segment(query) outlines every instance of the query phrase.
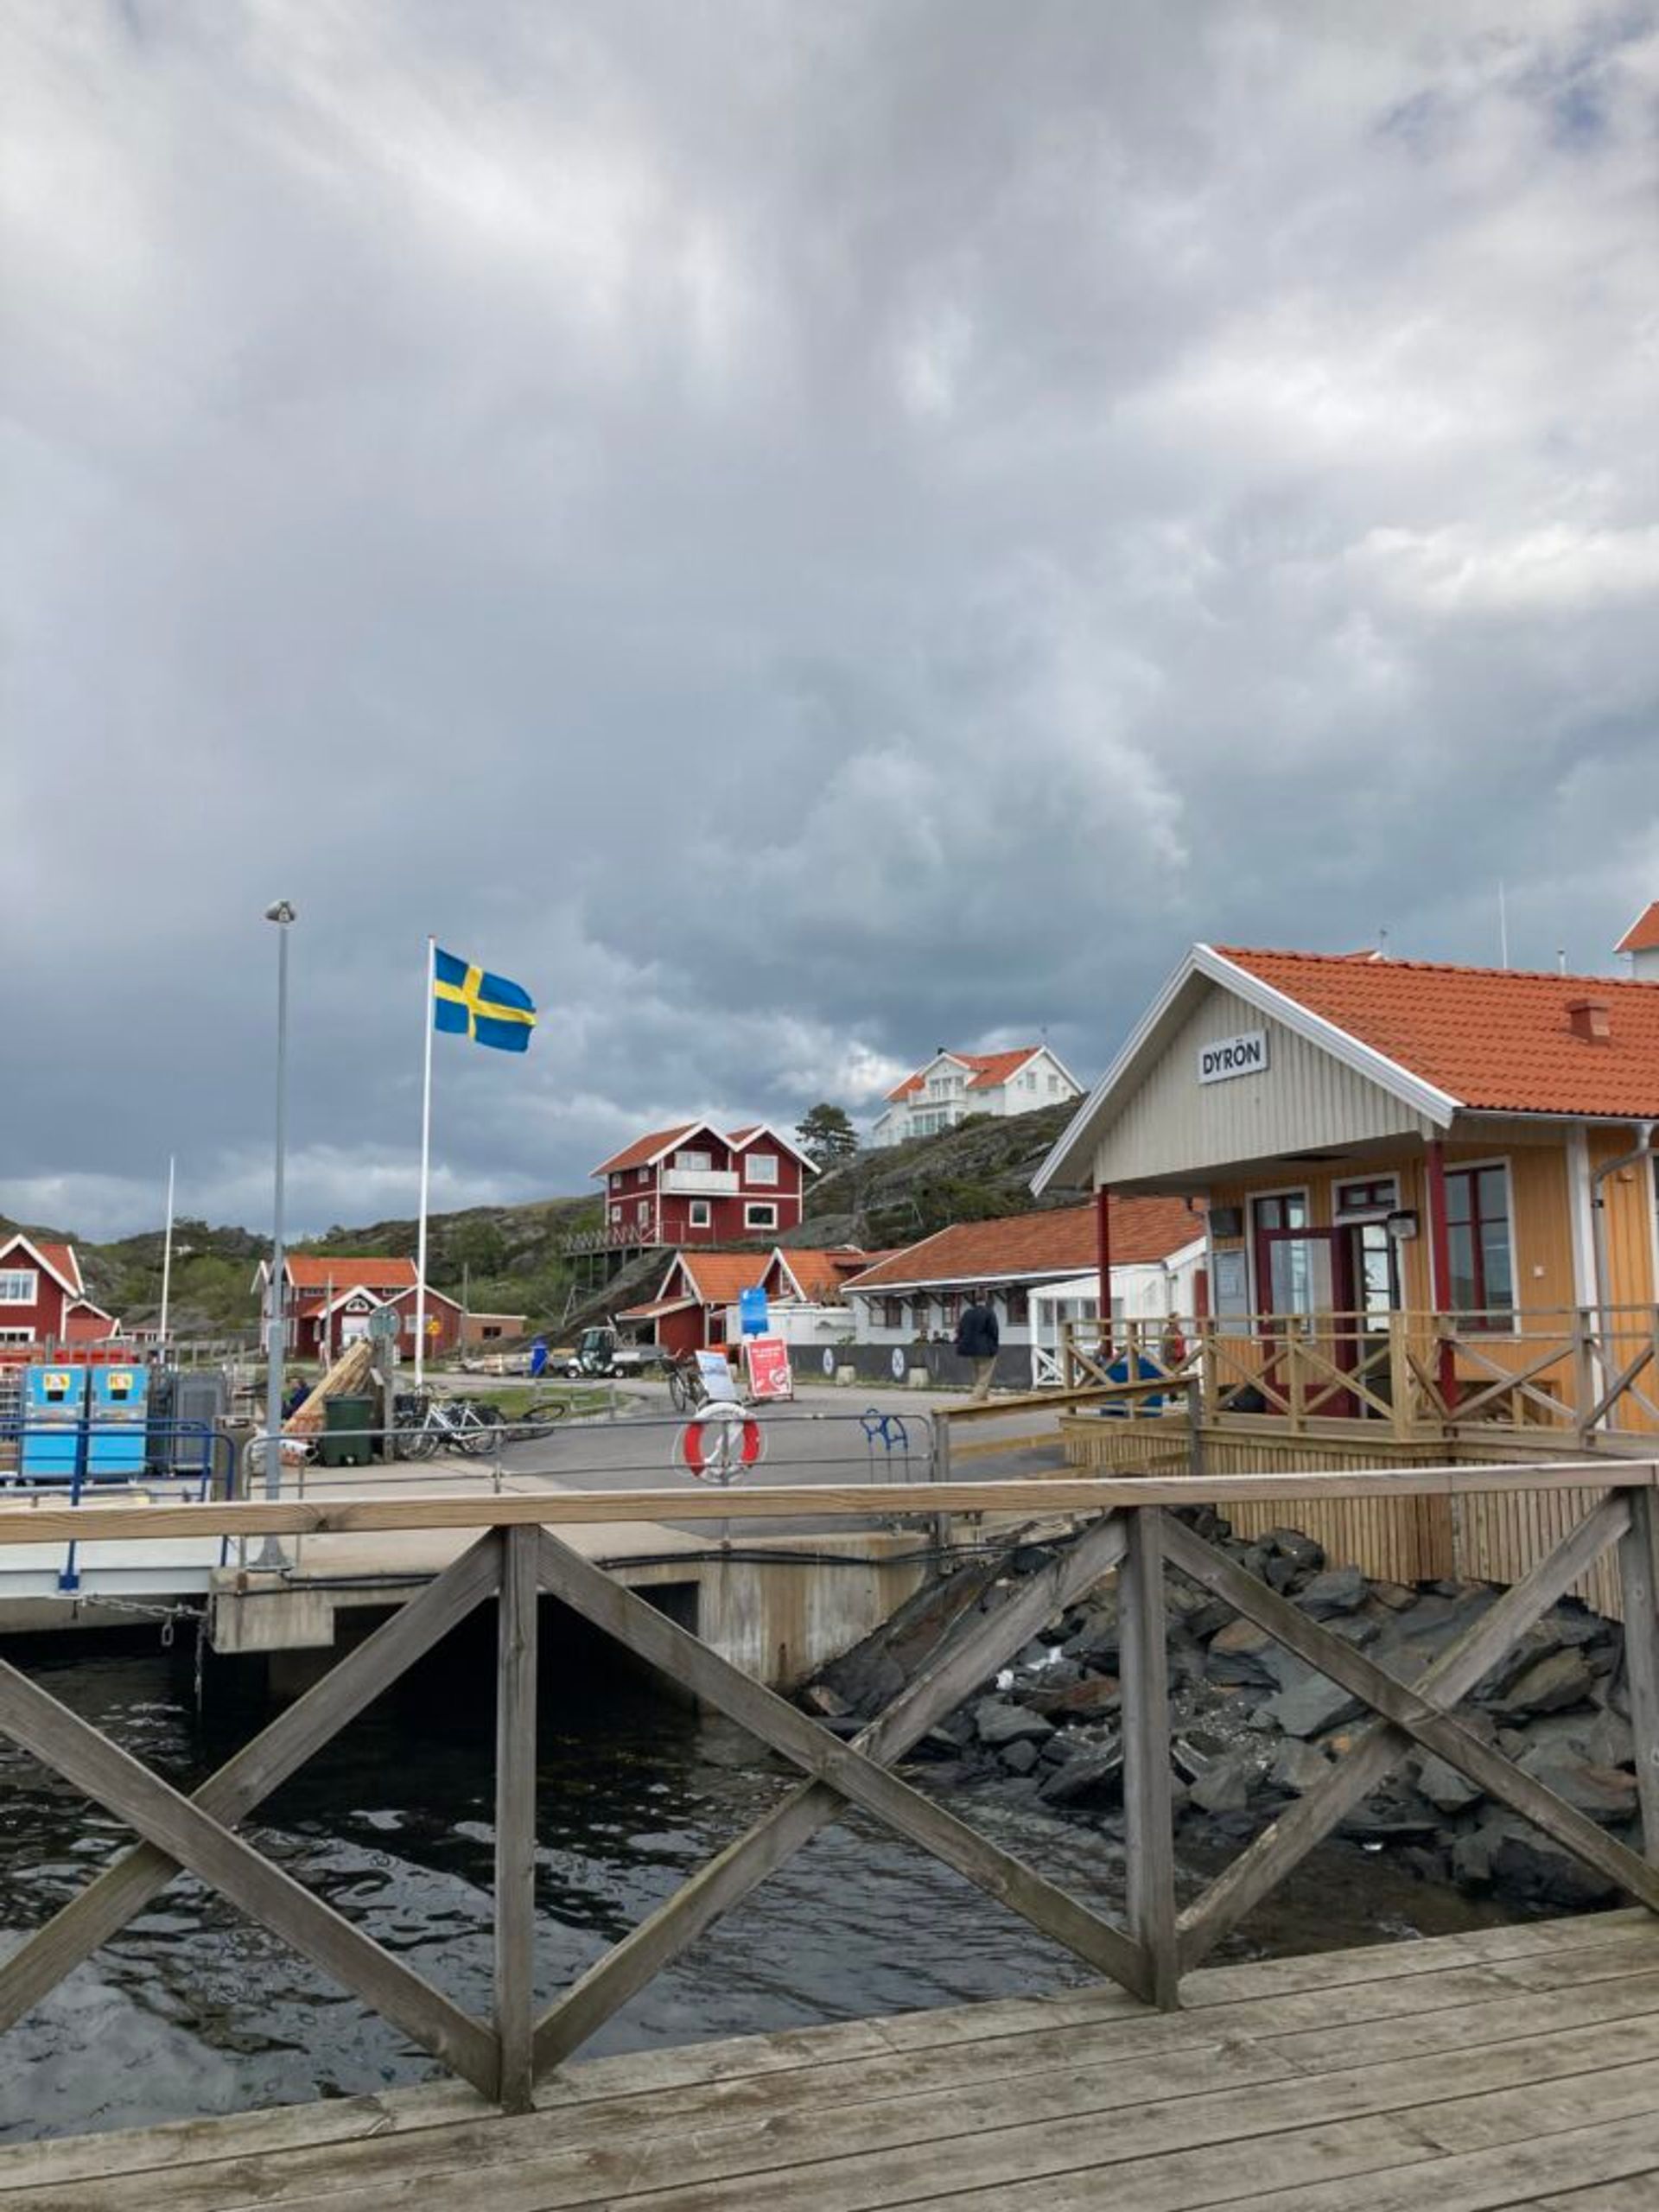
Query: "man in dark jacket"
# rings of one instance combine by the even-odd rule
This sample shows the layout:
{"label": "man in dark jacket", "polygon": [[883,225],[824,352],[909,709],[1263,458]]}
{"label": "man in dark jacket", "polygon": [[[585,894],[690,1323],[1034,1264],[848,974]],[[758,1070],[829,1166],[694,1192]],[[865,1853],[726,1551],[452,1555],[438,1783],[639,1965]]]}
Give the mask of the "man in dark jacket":
{"label": "man in dark jacket", "polygon": [[1000,1330],[993,1306],[983,1288],[973,1290],[960,1315],[954,1341],[956,1352],[972,1362],[975,1377],[969,1397],[982,1402],[988,1397],[997,1351],[1000,1344]]}

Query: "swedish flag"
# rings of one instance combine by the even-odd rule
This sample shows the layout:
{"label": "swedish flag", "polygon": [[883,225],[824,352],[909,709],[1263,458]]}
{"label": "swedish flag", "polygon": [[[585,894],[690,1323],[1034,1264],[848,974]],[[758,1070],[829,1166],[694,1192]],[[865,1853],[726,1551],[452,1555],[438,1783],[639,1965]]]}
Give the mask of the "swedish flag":
{"label": "swedish flag", "polygon": [[438,1032],[464,1035],[484,1046],[511,1052],[525,1052],[537,1016],[533,1001],[521,986],[434,947],[434,1027]]}

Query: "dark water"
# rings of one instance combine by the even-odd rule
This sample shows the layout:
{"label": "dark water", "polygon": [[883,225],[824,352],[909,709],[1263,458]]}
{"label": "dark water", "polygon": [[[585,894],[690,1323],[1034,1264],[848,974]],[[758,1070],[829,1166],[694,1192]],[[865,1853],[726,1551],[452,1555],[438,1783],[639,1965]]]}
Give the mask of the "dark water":
{"label": "dark water", "polygon": [[[231,1906],[183,1876],[5,2038],[0,2072],[0,2140],[149,2122],[420,2082],[442,2069]],[[607,2024],[588,2051],[613,2051],[1059,1987],[1090,1979],[1088,1970],[925,1855],[855,1820],[829,1828]],[[461,1634],[265,1802],[245,1833],[283,1868],[471,2011],[489,2015],[493,1721],[488,1637]],[[747,1737],[623,1677],[579,1637],[544,1653],[538,1784],[538,1988],[546,2000],[791,1787],[791,1775]],[[193,1787],[263,1721],[263,1711],[217,1694],[199,1723],[188,1664],[150,1649],[48,1651],[35,1643],[11,1654],[59,1698],[181,1787]],[[131,1840],[130,1834],[22,1754],[0,1747],[0,1947],[9,1949]],[[1243,1949],[1289,1952],[1463,1927],[1495,1916],[1390,1872],[1386,1863],[1338,1847],[1313,1859],[1250,1926]],[[1122,1904],[1121,1859],[1109,1840],[977,1794],[954,1800],[957,1811],[1068,1887],[1109,1908]]]}

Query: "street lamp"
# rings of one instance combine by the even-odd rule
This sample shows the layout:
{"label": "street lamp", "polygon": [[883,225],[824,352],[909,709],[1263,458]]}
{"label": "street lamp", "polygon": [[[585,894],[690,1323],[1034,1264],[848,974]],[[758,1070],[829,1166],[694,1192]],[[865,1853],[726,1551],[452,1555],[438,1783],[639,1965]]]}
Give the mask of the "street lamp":
{"label": "street lamp", "polygon": [[[264,918],[278,926],[278,951],[273,1243],[267,1343],[268,1390],[265,1496],[273,1502],[280,1498],[282,1478],[282,1435],[284,1380],[285,1319],[283,1288],[287,1027],[289,928],[297,916],[292,903],[282,899],[264,909]],[[278,1569],[287,1564],[275,1532],[268,1533],[257,1565]]]}

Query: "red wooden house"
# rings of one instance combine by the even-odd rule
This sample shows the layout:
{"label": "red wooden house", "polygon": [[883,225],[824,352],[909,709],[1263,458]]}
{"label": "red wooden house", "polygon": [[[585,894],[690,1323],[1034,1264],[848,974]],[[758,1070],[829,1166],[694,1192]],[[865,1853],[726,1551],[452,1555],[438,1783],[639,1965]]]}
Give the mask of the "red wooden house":
{"label": "red wooden house", "polygon": [[48,1343],[83,1344],[109,1340],[118,1333],[116,1319],[87,1298],[75,1249],[68,1243],[35,1238],[16,1230],[0,1243],[0,1346],[19,1355]]}
{"label": "red wooden house", "polygon": [[767,1239],[798,1224],[801,1217],[806,1176],[817,1171],[797,1143],[766,1125],[751,1125],[724,1135],[707,1122],[691,1122],[643,1135],[592,1171],[605,1186],[604,1242],[612,1246],[713,1245],[747,1239]]}
{"label": "red wooden house", "polygon": [[[402,1317],[398,1347],[406,1357],[412,1357],[416,1344],[417,1276],[414,1260],[377,1256],[285,1255],[287,1354],[296,1358],[333,1361],[350,1344],[368,1333],[369,1317],[377,1306],[392,1305]],[[425,1297],[428,1359],[441,1358],[453,1351],[461,1338],[461,1308],[457,1301],[428,1286]],[[268,1319],[269,1262],[261,1262],[253,1281],[262,1303],[262,1325]]]}

